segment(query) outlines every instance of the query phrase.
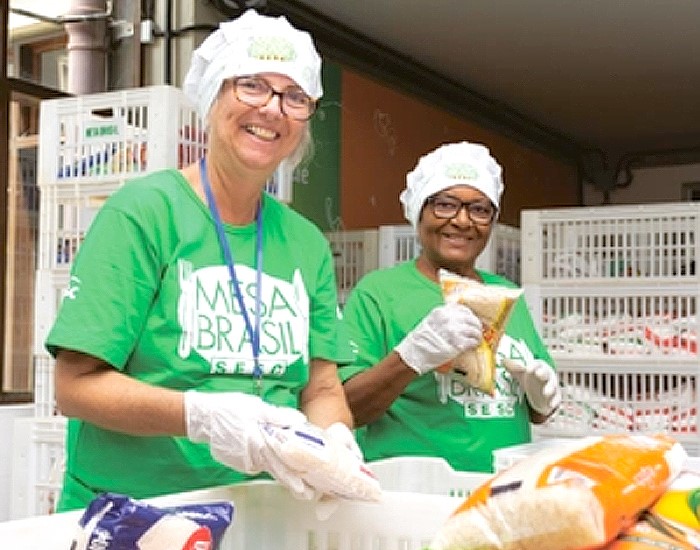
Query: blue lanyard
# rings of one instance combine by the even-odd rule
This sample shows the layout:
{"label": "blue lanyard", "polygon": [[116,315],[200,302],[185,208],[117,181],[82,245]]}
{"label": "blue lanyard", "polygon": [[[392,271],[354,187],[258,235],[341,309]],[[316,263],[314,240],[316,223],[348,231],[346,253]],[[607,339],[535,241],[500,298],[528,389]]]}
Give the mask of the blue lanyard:
{"label": "blue lanyard", "polygon": [[250,335],[254,361],[253,375],[258,393],[261,389],[263,372],[259,362],[260,350],[261,296],[261,282],[263,257],[262,236],[262,213],[261,206],[259,202],[256,213],[256,277],[255,306],[255,327],[251,322],[245,304],[240,286],[235,270],[232,252],[224,231],[223,225],[211,188],[206,169],[206,160],[203,156],[200,161],[200,177],[210,211],[214,220],[220,246],[226,263],[236,299],[240,308],[247,330]]}

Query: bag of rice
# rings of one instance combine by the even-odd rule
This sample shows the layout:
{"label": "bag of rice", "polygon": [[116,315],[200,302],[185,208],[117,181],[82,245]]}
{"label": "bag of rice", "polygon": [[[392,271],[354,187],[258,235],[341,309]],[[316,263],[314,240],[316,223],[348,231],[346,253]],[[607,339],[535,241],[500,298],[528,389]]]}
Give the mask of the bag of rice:
{"label": "bag of rice", "polygon": [[309,485],[318,492],[347,500],[379,501],[383,495],[378,479],[365,463],[362,456],[354,453],[344,444],[326,436],[318,426],[309,423],[301,426],[285,427],[265,423],[262,427],[263,436],[278,458],[301,477]]}
{"label": "bag of rice", "polygon": [[79,522],[79,527],[71,546],[70,550],[215,550],[233,519],[234,505],[223,501],[198,504],[184,504],[180,506],[160,507],[133,499],[126,495],[114,493],[103,493],[94,498],[85,510]]}
{"label": "bag of rice", "polygon": [[439,278],[443,296],[446,303],[460,303],[469,307],[482,322],[484,339],[476,349],[465,351],[448,364],[436,370],[442,373],[453,371],[464,376],[467,384],[492,396],[495,390],[495,374],[496,364],[495,353],[509,317],[515,303],[522,293],[522,289],[517,289],[483,284],[471,279],[457,275],[446,270],[440,270]]}
{"label": "bag of rice", "polygon": [[640,513],[652,504],[680,472],[687,457],[681,445],[666,435],[649,436],[626,434],[582,438],[577,444],[567,444],[560,447],[548,447],[529,456],[497,474],[472,493],[452,515],[430,543],[430,550],[569,550],[600,547],[611,541],[623,530],[633,525]]}

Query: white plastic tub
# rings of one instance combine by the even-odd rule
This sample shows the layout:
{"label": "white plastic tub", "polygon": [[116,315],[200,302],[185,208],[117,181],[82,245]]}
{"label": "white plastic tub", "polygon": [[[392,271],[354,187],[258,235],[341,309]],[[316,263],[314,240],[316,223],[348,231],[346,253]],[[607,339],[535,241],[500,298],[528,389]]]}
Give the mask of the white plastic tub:
{"label": "white plastic tub", "polygon": [[[318,519],[314,502],[296,500],[285,489],[271,481],[261,481],[178,494],[149,500],[151,504],[167,506],[187,503],[226,500],[234,503],[234,519],[223,540],[220,550],[395,550],[419,550],[427,545],[442,524],[463,500],[464,494],[485,481],[489,475],[475,473],[455,472],[440,459],[424,458],[401,458],[378,462],[372,465],[383,485],[395,489],[410,487],[410,491],[386,490],[381,503],[342,502],[328,520]],[[70,512],[0,523],[0,540],[14,550],[68,550],[83,512]],[[458,497],[445,493],[459,493]]]}

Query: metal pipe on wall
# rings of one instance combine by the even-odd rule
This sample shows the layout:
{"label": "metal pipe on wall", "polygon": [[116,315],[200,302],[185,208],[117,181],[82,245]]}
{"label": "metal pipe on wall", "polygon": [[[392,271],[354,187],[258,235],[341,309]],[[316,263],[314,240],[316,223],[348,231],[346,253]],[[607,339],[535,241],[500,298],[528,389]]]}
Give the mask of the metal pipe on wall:
{"label": "metal pipe on wall", "polygon": [[[68,92],[77,95],[101,92],[106,91],[106,62],[107,40],[107,24],[105,19],[86,20],[66,22],[65,29],[68,35]],[[106,0],[73,0],[69,11],[68,16],[81,16],[98,13],[106,13]]]}
{"label": "metal pipe on wall", "polygon": [[169,85],[172,84],[172,55],[173,46],[172,42],[173,38],[172,34],[173,26],[172,20],[173,18],[173,4],[172,0],[166,0],[166,7],[165,28],[164,32],[165,48],[165,58],[164,62],[165,66],[164,83]]}

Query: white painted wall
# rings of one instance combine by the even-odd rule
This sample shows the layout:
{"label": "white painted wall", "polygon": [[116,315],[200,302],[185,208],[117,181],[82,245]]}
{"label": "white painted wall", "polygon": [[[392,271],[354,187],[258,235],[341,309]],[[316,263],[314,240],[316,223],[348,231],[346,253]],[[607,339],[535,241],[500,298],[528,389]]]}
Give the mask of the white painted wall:
{"label": "white painted wall", "polygon": [[17,418],[34,416],[34,404],[25,404],[23,405],[0,405],[0,521],[6,521],[10,519],[10,497],[12,458],[12,445],[14,421]]}
{"label": "white painted wall", "polygon": [[[665,202],[677,202],[682,201],[682,183],[697,182],[700,186],[700,164],[689,164],[687,165],[671,166],[651,168],[641,168],[633,171],[633,181],[628,187],[615,190],[610,193],[610,204],[643,204]],[[588,206],[595,206],[603,203],[603,194],[587,183],[584,187],[584,204]]]}

